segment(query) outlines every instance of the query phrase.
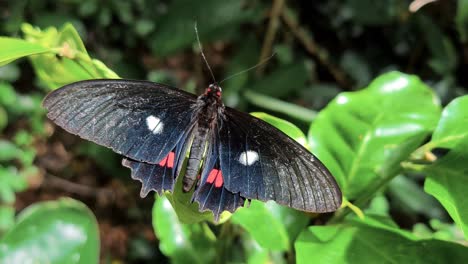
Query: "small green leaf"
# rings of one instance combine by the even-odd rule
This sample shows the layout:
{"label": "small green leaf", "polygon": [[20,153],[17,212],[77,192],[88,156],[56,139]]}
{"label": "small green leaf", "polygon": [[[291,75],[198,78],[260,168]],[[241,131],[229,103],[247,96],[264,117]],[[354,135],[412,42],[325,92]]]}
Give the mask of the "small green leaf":
{"label": "small green leaf", "polygon": [[203,223],[193,224],[182,224],[179,220],[177,215],[168,199],[164,197],[158,197],[153,208],[153,227],[157,236],[160,241],[159,246],[162,253],[171,258],[172,263],[211,263],[216,256],[214,247],[216,238],[207,225]]}
{"label": "small green leaf", "polygon": [[98,226],[95,218],[91,211],[82,203],[71,199],[63,199],[56,201],[38,203],[27,208],[19,215],[16,225],[0,240],[0,263],[98,263],[99,257],[99,235]]}
{"label": "small green leaf", "polygon": [[287,121],[268,114],[261,112],[254,112],[250,114],[252,115],[263,120],[268,123],[274,126],[290,137],[292,138],[299,143],[307,148],[309,148],[307,144],[307,141],[305,136],[303,132],[298,127],[291,123]]}
{"label": "small green leaf", "polygon": [[240,225],[249,232],[249,233],[258,243],[263,248],[274,250],[287,250],[289,247],[289,237],[281,218],[279,218],[277,214],[274,214],[272,210],[278,210],[279,205],[272,202],[264,203],[259,201],[253,200],[248,208],[243,207],[238,209],[232,218],[233,222]]}
{"label": "small green leaf", "polygon": [[436,147],[443,148],[452,148],[462,141],[468,141],[468,132],[467,128],[468,124],[468,95],[466,95],[455,99],[451,103],[445,107],[442,113],[442,116],[432,136],[431,142],[426,145],[426,149],[429,150]]}
{"label": "small green leaf", "polygon": [[297,264],[310,263],[312,259],[314,263],[412,263],[416,264],[421,263],[457,263],[468,258],[468,248],[459,244],[433,239],[419,239],[409,232],[402,230],[395,226],[385,224],[385,219],[379,220],[367,216],[365,221],[355,220],[350,220],[340,225],[326,226],[313,226],[303,232],[295,243],[296,255]]}
{"label": "small green leaf", "polygon": [[390,72],[377,78],[366,88],[360,91],[341,93],[323,110],[319,114],[313,123],[309,132],[309,142],[313,151],[330,170],[337,180],[345,196],[349,199],[354,199],[382,180],[393,177],[398,173],[399,163],[407,158],[422,142],[435,127],[440,115],[440,106],[434,94],[418,77],[395,72]]}
{"label": "small green leaf", "polygon": [[295,240],[299,234],[307,225],[309,221],[309,217],[302,212],[283,206],[279,205],[272,201],[264,203],[253,199],[250,206],[240,208],[234,213],[232,218],[233,222],[238,224],[248,231],[250,235],[261,246],[265,249],[274,250],[288,250],[291,242]]}
{"label": "small green leaf", "polygon": [[423,147],[428,150],[438,147],[451,149],[448,154],[434,164],[426,168],[427,177],[425,183],[425,191],[432,195],[440,201],[455,222],[463,231],[466,239],[468,236],[468,203],[466,203],[466,187],[468,183],[468,178],[466,177],[468,170],[465,165],[468,161],[468,134],[467,130],[468,120],[468,96],[464,96],[455,99],[449,104],[444,109],[440,120],[430,142]]}
{"label": "small green leaf", "polygon": [[29,42],[24,40],[4,37],[0,37],[0,66],[10,63],[10,62],[23,57],[43,53],[50,52],[50,49],[39,44]]}

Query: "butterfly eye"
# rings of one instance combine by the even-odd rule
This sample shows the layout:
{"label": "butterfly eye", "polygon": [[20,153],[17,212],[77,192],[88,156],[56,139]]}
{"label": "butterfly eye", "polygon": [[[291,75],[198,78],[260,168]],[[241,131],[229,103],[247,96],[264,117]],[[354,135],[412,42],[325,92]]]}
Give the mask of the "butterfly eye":
{"label": "butterfly eye", "polygon": [[221,92],[219,91],[215,94],[219,97],[221,97]]}

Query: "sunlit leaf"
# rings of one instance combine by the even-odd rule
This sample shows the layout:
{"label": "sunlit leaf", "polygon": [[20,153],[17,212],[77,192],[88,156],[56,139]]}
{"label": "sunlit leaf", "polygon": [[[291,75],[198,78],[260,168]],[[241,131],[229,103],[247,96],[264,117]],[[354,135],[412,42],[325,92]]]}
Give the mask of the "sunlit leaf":
{"label": "sunlit leaf", "polygon": [[309,132],[309,142],[313,151],[330,170],[337,180],[345,196],[349,199],[353,199],[384,178],[389,177],[398,172],[399,163],[408,157],[411,152],[415,150],[435,127],[440,115],[440,106],[432,91],[417,77],[396,72],[390,72],[377,78],[366,88],[360,91],[341,93],[323,110],[319,114],[313,123]]}
{"label": "sunlit leaf", "polygon": [[50,49],[39,44],[29,42],[21,39],[2,37],[0,37],[0,66],[10,63],[10,62],[23,57],[43,53],[50,52]]}

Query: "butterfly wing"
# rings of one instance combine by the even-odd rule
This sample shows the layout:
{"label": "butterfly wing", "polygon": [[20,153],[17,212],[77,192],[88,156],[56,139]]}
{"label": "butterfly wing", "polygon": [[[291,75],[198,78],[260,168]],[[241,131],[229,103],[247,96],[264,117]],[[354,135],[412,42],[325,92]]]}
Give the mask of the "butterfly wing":
{"label": "butterfly wing", "polygon": [[319,160],[302,146],[279,130],[265,122],[257,118],[227,107],[218,121],[220,127],[218,131],[220,166],[223,177],[223,187],[233,193],[238,193],[243,197],[250,199],[273,200],[280,204],[304,211],[313,212],[331,212],[339,208],[342,198],[340,190],[336,182],[330,173]]}
{"label": "butterfly wing", "polygon": [[67,85],[50,93],[44,100],[43,105],[47,109],[49,118],[69,132],[96,143],[111,148],[116,152],[136,161],[157,164],[171,152],[181,140],[185,141],[187,136],[185,131],[189,131],[195,122],[194,117],[196,97],[178,89],[146,81],[118,80],[88,80]]}

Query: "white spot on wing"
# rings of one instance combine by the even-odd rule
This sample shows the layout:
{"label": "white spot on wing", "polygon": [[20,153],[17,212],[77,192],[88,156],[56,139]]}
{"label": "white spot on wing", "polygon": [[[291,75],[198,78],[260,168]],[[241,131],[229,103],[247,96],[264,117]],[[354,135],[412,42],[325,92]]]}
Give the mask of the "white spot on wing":
{"label": "white spot on wing", "polygon": [[151,115],[146,118],[146,123],[149,130],[154,134],[160,134],[163,130],[164,125],[159,118],[156,117],[152,115]]}
{"label": "white spot on wing", "polygon": [[242,152],[239,157],[239,161],[242,165],[247,166],[253,165],[253,164],[259,160],[259,156],[257,152],[251,150],[247,150],[247,151]]}

